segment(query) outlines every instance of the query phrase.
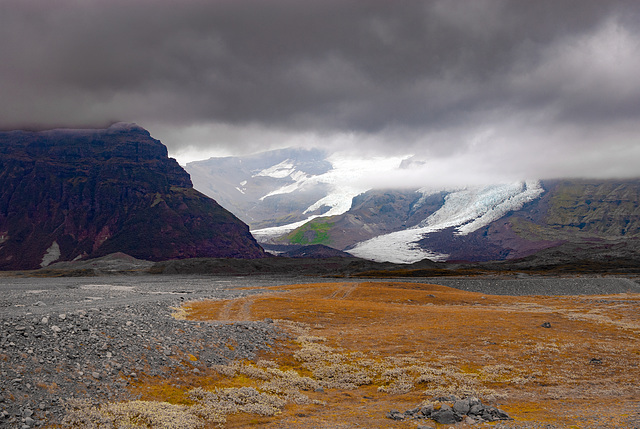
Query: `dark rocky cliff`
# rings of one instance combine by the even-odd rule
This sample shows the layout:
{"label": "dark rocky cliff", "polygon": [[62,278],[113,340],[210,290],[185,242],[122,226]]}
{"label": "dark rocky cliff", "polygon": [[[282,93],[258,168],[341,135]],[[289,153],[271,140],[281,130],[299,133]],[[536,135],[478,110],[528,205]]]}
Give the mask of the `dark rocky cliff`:
{"label": "dark rocky cliff", "polygon": [[258,258],[266,255],[250,234],[247,226],[213,200],[194,190],[189,176],[174,159],[169,158],[166,147],[159,141],[152,138],[147,131],[133,124],[116,124],[103,130],[55,130],[39,132],[13,131],[0,133],[0,269],[33,269],[57,261],[99,257],[114,252],[123,252],[137,258],[157,261],[178,258],[207,257]]}

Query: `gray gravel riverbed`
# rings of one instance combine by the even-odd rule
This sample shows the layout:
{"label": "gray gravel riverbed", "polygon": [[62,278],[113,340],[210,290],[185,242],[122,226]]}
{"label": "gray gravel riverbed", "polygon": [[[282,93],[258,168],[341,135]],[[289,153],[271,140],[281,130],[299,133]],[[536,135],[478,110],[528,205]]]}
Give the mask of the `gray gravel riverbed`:
{"label": "gray gravel riverbed", "polygon": [[[291,282],[275,278],[227,278],[176,276],[115,276],[84,278],[0,278],[0,428],[39,427],[45,422],[57,422],[62,418],[64,401],[71,398],[89,398],[98,402],[127,398],[126,385],[141,375],[159,375],[178,369],[198,372],[200,367],[253,357],[257,351],[268,348],[281,335],[269,321],[233,323],[195,323],[171,318],[172,308],[187,300],[236,297],[258,292],[262,287]],[[189,354],[199,357],[195,362],[190,359]],[[249,285],[253,290],[241,290]]]}
{"label": "gray gravel riverbed", "polygon": [[492,278],[488,277],[468,278],[423,278],[420,282],[433,283],[473,292],[478,292],[487,294],[519,296],[524,295],[590,295],[632,293],[640,293],[640,284],[636,278],[595,277],[552,278],[548,277],[534,277],[524,276],[520,278]]}
{"label": "gray gravel riverbed", "polygon": [[[78,278],[26,278],[0,277],[0,428],[31,428],[62,419],[64,401],[71,398],[88,398],[99,402],[127,398],[127,384],[137,379],[140,374],[159,375],[179,369],[198,373],[204,367],[237,359],[252,358],[256,352],[267,348],[283,335],[269,321],[230,323],[199,323],[171,318],[172,308],[186,300],[231,298],[261,292],[263,287],[296,283],[338,281],[363,281],[355,279],[351,280],[301,277],[219,277],[197,276],[107,276]],[[439,284],[485,293],[525,295],[640,293],[640,286],[633,280],[621,278],[565,279],[439,279],[401,279]],[[199,358],[194,362],[188,357],[189,352]]]}

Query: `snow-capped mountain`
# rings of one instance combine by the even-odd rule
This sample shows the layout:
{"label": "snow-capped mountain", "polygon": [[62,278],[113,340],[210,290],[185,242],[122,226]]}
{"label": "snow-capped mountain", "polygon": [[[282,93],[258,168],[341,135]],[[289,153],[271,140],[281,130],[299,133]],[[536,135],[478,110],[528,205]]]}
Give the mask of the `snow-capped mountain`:
{"label": "snow-capped mountain", "polygon": [[[309,217],[303,214],[309,207],[327,195],[327,186],[321,183],[312,183],[311,178],[325,174],[333,168],[327,160],[324,152],[316,150],[283,149],[249,156],[216,158],[189,163],[185,168],[189,173],[196,188],[230,210],[253,228],[277,226],[303,220]],[[308,215],[325,213],[329,208],[320,207]]]}
{"label": "snow-capped mountain", "polygon": [[216,200],[250,225],[255,237],[272,237],[290,231],[319,216],[334,216],[344,213],[350,209],[354,197],[370,189],[358,181],[362,178],[381,171],[394,169],[400,165],[402,158],[342,159],[336,156],[330,156],[320,150],[282,149],[245,157],[212,158],[187,164],[186,169],[191,175],[194,187]]}
{"label": "snow-capped mountain", "polygon": [[424,259],[484,261],[522,257],[566,242],[640,236],[640,180],[612,181],[557,180],[540,182],[535,180],[471,187],[443,189],[372,189],[367,178],[404,168],[403,158],[346,159],[317,150],[285,149],[244,157],[215,158],[186,165],[196,189],[212,197],[251,226],[252,233],[265,248],[283,250],[289,246],[323,244],[370,260],[410,263]]}

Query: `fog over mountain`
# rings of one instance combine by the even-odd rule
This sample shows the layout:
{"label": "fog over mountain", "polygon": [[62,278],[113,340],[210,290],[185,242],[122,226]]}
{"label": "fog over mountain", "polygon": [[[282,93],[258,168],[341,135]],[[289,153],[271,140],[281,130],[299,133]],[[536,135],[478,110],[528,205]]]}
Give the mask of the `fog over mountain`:
{"label": "fog over mountain", "polygon": [[214,158],[186,164],[195,187],[215,199],[250,225],[253,235],[267,249],[274,252],[288,251],[304,245],[326,245],[366,259],[382,262],[413,263],[424,259],[484,261],[522,258],[544,249],[565,245],[586,249],[601,249],[616,245],[631,247],[623,252],[635,255],[633,247],[640,236],[640,179],[533,180],[444,187],[436,183],[412,189],[406,183],[402,190],[386,186],[370,187],[369,177],[380,177],[379,183],[416,161],[412,158],[382,158],[371,160],[344,160],[332,154],[315,150],[284,149],[243,157]]}
{"label": "fog over mountain", "polygon": [[632,177],[638,174],[640,147],[640,2],[628,0],[553,0],[530,1],[508,0],[401,0],[243,1],[219,0],[208,2],[188,0],[179,4],[166,0],[100,0],[43,2],[27,0],[5,0],[0,3],[0,128],[102,127],[118,120],[135,121],[161,140],[182,164],[212,156],[247,155],[266,150],[296,146],[367,157],[415,157],[412,165],[383,178],[369,177],[372,187],[377,179],[389,186],[419,185],[426,180],[443,184],[486,183],[560,177]]}

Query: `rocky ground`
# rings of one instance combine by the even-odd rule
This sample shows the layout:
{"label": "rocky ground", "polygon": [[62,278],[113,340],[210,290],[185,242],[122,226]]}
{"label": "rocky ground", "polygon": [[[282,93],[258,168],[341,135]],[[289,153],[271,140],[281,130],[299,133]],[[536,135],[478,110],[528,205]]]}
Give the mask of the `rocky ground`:
{"label": "rocky ground", "polygon": [[570,277],[562,278],[529,276],[521,273],[517,278],[480,277],[458,278],[433,278],[420,280],[426,283],[433,283],[467,291],[499,295],[519,296],[526,295],[564,295],[568,296],[575,295],[597,295],[627,293],[640,293],[640,283],[636,277]]}
{"label": "rocky ground", "polygon": [[[0,303],[0,428],[22,428],[42,426],[46,422],[56,422],[62,419],[65,401],[72,398],[88,398],[98,402],[128,397],[126,386],[142,375],[149,376],[159,375],[178,370],[198,372],[200,367],[253,357],[256,352],[271,345],[281,335],[269,321],[226,324],[193,323],[171,317],[172,309],[186,299],[235,297],[253,292],[237,289],[248,284],[241,279],[168,278],[130,276],[74,279],[26,279],[0,278]],[[268,285],[278,280],[251,280],[253,286]],[[193,361],[193,355],[197,355],[199,360]]]}
{"label": "rocky ground", "polygon": [[[276,329],[270,321],[223,323],[190,322],[173,318],[174,308],[185,300],[231,298],[260,292],[262,287],[285,284],[326,281],[318,278],[263,277],[138,276],[131,275],[87,278],[0,278],[0,428],[30,428],[61,421],[65,402],[73,398],[86,398],[96,402],[129,398],[127,386],[142,377],[170,374],[179,371],[197,374],[207,366],[225,363],[231,360],[252,358],[256,352],[266,349],[284,334]],[[438,283],[465,289],[497,294],[566,294],[640,292],[640,287],[632,279],[524,279],[516,280],[482,279],[438,279]]]}

